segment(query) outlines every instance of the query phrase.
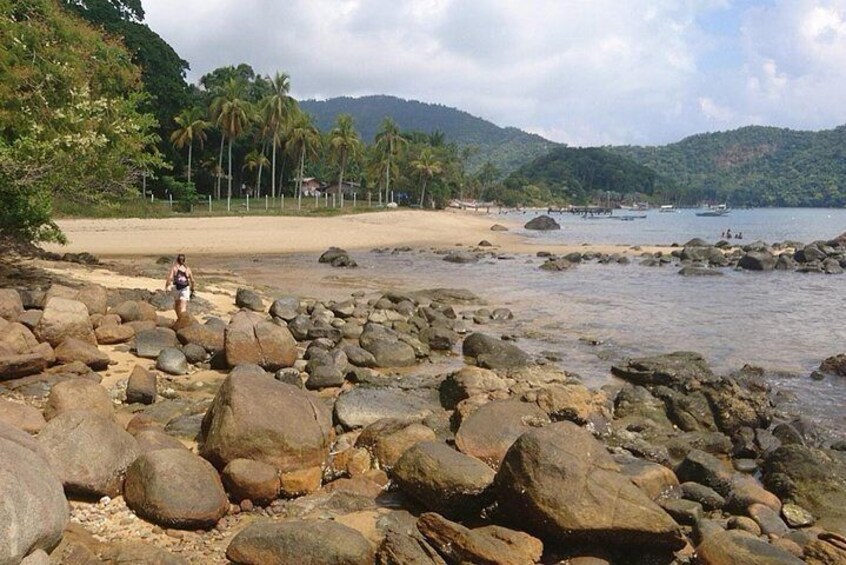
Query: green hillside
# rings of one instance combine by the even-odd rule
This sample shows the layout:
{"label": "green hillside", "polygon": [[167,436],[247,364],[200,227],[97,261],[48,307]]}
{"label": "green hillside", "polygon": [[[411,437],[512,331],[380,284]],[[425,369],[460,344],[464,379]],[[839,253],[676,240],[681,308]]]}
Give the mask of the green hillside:
{"label": "green hillside", "polygon": [[600,200],[610,197],[617,200],[626,195],[635,195],[658,198],[669,197],[675,192],[675,184],[665,177],[631,159],[600,148],[577,148],[559,147],[514,171],[505,181],[505,186],[514,191],[531,192],[531,187],[536,187],[556,200],[577,203]]}
{"label": "green hillside", "polygon": [[392,117],[402,130],[429,133],[440,131],[444,133],[447,142],[474,149],[468,160],[468,169],[473,172],[489,161],[493,163],[502,171],[507,173],[545,153],[551,148],[559,145],[541,137],[512,127],[504,128],[460,110],[441,105],[431,104],[382,95],[356,98],[346,97],[333,98],[324,101],[308,100],[300,101],[301,108],[313,116],[318,127],[323,131],[330,131],[337,115],[345,113],[352,115],[363,140],[371,144],[384,117]]}
{"label": "green hillside", "polygon": [[675,181],[683,202],[692,204],[704,200],[727,202],[732,205],[773,206],[846,206],[846,126],[818,132],[800,131],[770,127],[751,126],[732,131],[694,135],[676,143],[659,147],[624,146],[606,148],[616,154],[630,158]]}

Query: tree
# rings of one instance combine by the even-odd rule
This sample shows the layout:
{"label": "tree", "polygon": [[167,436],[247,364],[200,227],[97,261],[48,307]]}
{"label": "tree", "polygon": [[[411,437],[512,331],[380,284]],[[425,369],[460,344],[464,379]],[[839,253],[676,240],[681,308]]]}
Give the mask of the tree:
{"label": "tree", "polygon": [[[259,150],[254,150],[246,155],[244,162],[243,168],[250,171],[261,170],[261,168],[268,165],[269,161],[265,154]],[[260,196],[260,189],[259,185],[260,181],[260,173],[256,178],[255,192],[256,196]]]}
{"label": "tree", "polygon": [[398,125],[389,117],[385,117],[376,136],[376,146],[380,151],[386,172],[385,175],[386,184],[385,189],[385,201],[388,201],[390,190],[391,171],[394,162],[400,149],[407,144],[407,140],[401,135]]}
{"label": "tree", "polygon": [[193,144],[196,138],[202,148],[207,137],[206,130],[211,124],[204,120],[205,114],[204,109],[197,107],[192,108],[183,110],[174,120],[179,127],[171,133],[170,139],[176,148],[181,149],[187,144],[189,148],[188,153],[187,182],[191,183],[192,162]]}
{"label": "tree", "polygon": [[157,124],[153,117],[140,111],[146,96],[141,92],[140,73],[122,45],[80,20],[65,13],[51,0],[0,0],[0,37],[7,38],[0,53],[0,211],[0,235],[29,241],[64,240],[61,232],[51,219],[52,205],[55,197],[86,203],[111,203],[137,193],[136,182],[144,171],[164,165],[154,146],[158,139],[153,131]]}
{"label": "tree", "polygon": [[416,160],[412,161],[411,165],[420,177],[422,184],[420,198],[420,206],[423,207],[426,190],[427,182],[443,172],[443,164],[436,156],[430,147],[424,147]]}
{"label": "tree", "polygon": [[274,199],[276,195],[276,173],[277,169],[276,162],[278,146],[282,140],[285,128],[292,114],[296,109],[296,101],[289,96],[290,86],[290,77],[284,73],[276,73],[270,81],[272,89],[272,93],[262,100],[262,106],[264,123],[272,144],[271,194]]}
{"label": "tree", "polygon": [[232,77],[227,83],[223,91],[213,102],[212,107],[213,113],[216,117],[216,122],[221,131],[223,138],[228,141],[228,180],[227,199],[232,197],[232,149],[234,140],[242,134],[249,124],[253,110],[252,105],[244,99],[245,91],[244,83]]}
{"label": "tree", "polygon": [[296,189],[298,200],[298,205],[301,206],[302,190],[302,184],[307,156],[317,157],[321,142],[320,132],[313,123],[310,115],[302,112],[296,112],[290,121],[286,134],[288,149],[298,162],[298,175]]}
{"label": "tree", "polygon": [[344,176],[349,160],[358,159],[362,153],[363,145],[358,134],[355,129],[353,119],[349,114],[343,114],[338,116],[336,125],[331,131],[329,135],[329,143],[332,157],[340,168],[339,183],[340,203],[343,208],[343,188]]}

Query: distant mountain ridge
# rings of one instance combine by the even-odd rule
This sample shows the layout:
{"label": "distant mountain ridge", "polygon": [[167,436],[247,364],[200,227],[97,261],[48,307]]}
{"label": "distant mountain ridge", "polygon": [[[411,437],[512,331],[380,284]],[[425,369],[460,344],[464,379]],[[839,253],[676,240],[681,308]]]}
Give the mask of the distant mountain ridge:
{"label": "distant mountain ridge", "polygon": [[366,143],[372,143],[382,121],[387,116],[394,119],[402,131],[443,132],[447,142],[475,149],[468,161],[468,168],[472,171],[489,161],[495,164],[503,173],[507,173],[561,145],[535,134],[531,134],[512,127],[501,127],[461,110],[438,104],[433,104],[385,95],[354,97],[340,97],[323,100],[308,100],[300,101],[301,108],[313,116],[321,131],[329,131],[333,126],[337,115],[346,113],[352,115],[357,129]]}

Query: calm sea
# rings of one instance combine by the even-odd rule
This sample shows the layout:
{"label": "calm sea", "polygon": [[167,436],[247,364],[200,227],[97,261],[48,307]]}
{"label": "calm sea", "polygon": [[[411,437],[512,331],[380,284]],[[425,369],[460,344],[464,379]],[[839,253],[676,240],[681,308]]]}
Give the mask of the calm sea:
{"label": "calm sea", "polygon": [[[326,267],[324,276],[313,284],[315,297],[342,297],[358,289],[457,287],[473,290],[493,306],[510,306],[517,318],[507,326],[490,326],[490,333],[510,332],[520,336],[519,345],[534,353],[549,352],[560,358],[558,365],[581,376],[592,387],[611,382],[610,365],[627,357],[687,350],[703,353],[717,372],[726,373],[748,364],[764,367],[774,387],[795,398],[789,406],[846,438],[846,378],[809,379],[809,375],[826,356],[846,352],[846,275],[832,276],[780,272],[758,273],[725,270],[722,277],[682,278],[674,267],[646,268],[635,261],[628,265],[584,264],[565,272],[549,273],[538,268],[542,260],[522,254],[507,260],[492,259],[469,265],[451,264],[432,252],[381,254],[364,251],[353,253],[361,268],[343,271]],[[670,214],[648,211],[647,218],[632,221],[588,220],[568,215],[556,216],[564,229],[553,232],[525,232],[539,248],[554,243],[670,244],[700,237],[714,242],[725,229],[743,233],[745,242],[760,239],[767,241],[830,239],[846,230],[846,210],[816,209],[735,210],[723,218],[702,218],[689,209]],[[251,283],[285,292],[285,273],[313,267],[316,256],[297,255],[225,260],[226,266],[244,274]],[[500,215],[491,214],[493,224]]]}

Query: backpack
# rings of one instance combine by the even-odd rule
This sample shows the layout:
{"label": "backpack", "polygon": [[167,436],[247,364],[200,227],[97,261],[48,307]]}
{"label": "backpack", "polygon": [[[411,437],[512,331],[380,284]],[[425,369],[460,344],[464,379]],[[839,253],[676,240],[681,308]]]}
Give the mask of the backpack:
{"label": "backpack", "polygon": [[179,269],[178,268],[174,277],[174,284],[177,289],[181,290],[189,286],[190,282],[186,271]]}

